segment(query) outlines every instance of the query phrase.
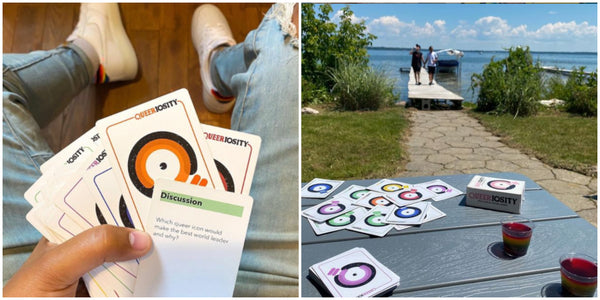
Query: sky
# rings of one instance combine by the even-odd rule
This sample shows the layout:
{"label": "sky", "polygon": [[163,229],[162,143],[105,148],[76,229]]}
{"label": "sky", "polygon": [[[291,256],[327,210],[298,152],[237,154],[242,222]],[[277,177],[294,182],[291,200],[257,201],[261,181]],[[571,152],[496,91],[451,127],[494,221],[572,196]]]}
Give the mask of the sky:
{"label": "sky", "polygon": [[[592,4],[427,4],[349,4],[355,15],[354,22],[364,20],[368,31],[379,38],[373,42],[373,46],[411,48],[418,42],[423,49],[431,45],[436,49],[453,48],[463,50],[500,50],[514,46],[530,46],[532,51],[561,51],[574,52],[578,51],[597,52],[597,4]],[[345,4],[333,4],[332,21],[339,21],[339,11]]]}

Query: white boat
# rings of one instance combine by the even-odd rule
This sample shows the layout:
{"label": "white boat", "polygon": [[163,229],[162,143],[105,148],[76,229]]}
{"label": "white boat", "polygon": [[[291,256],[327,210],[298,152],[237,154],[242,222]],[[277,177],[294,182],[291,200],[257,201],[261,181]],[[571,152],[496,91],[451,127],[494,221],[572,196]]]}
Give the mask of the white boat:
{"label": "white boat", "polygon": [[447,73],[450,72],[458,72],[460,69],[460,59],[464,56],[464,52],[454,49],[445,49],[443,50],[435,51],[438,55],[437,72]]}

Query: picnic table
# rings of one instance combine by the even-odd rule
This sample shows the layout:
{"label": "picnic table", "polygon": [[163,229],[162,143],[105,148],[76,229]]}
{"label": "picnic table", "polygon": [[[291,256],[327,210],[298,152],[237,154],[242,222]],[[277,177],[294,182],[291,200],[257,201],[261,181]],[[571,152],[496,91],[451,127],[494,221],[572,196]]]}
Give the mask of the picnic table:
{"label": "picnic table", "polygon": [[[381,238],[346,230],[339,231],[319,236],[315,235],[306,218],[302,218],[302,270],[302,297],[330,296],[327,292],[318,288],[307,277],[310,266],[355,247],[363,247],[382,263],[400,276],[400,286],[394,290],[391,296],[400,297],[436,297],[440,296],[455,297],[539,297],[543,288],[547,296],[556,296],[560,291],[560,267],[558,262],[560,255],[571,252],[580,252],[597,258],[597,229],[526,176],[515,173],[488,173],[479,175],[525,181],[525,200],[522,204],[520,215],[531,219],[535,226],[528,252],[524,257],[511,259],[503,255],[500,219],[513,214],[465,206],[465,195],[437,202],[432,201],[433,205],[448,215],[440,219],[399,231],[392,229],[386,236]],[[397,178],[390,179],[413,184],[440,179],[466,193],[466,186],[474,175],[461,175]],[[332,195],[353,184],[369,186],[379,179],[346,181]],[[303,198],[301,204],[303,210],[325,200],[320,199]]]}

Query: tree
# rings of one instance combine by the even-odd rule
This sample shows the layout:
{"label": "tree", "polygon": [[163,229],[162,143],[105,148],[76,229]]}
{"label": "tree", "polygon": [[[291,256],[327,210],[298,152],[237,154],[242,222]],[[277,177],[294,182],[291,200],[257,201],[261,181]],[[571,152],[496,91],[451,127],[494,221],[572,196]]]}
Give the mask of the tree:
{"label": "tree", "polygon": [[315,4],[305,2],[302,6],[302,72],[303,82],[306,81],[317,88],[331,89],[334,84],[328,73],[342,63],[349,63],[367,65],[369,60],[366,47],[371,45],[376,36],[367,32],[364,20],[357,23],[352,22],[353,13],[347,5],[341,11],[339,24],[332,22],[329,16],[333,10],[330,4],[323,4],[318,6],[319,13],[315,13]]}

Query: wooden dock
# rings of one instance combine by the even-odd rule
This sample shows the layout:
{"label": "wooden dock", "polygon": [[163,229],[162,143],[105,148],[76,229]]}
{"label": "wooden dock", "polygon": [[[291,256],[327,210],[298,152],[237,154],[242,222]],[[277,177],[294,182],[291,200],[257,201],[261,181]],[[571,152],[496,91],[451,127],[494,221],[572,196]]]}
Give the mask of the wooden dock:
{"label": "wooden dock", "polygon": [[426,67],[422,67],[420,77],[422,85],[416,85],[414,78],[414,70],[411,68],[410,70],[408,86],[408,99],[444,100],[449,100],[456,104],[460,106],[464,98],[448,90],[437,83],[434,77],[434,85],[428,85],[429,81]]}

